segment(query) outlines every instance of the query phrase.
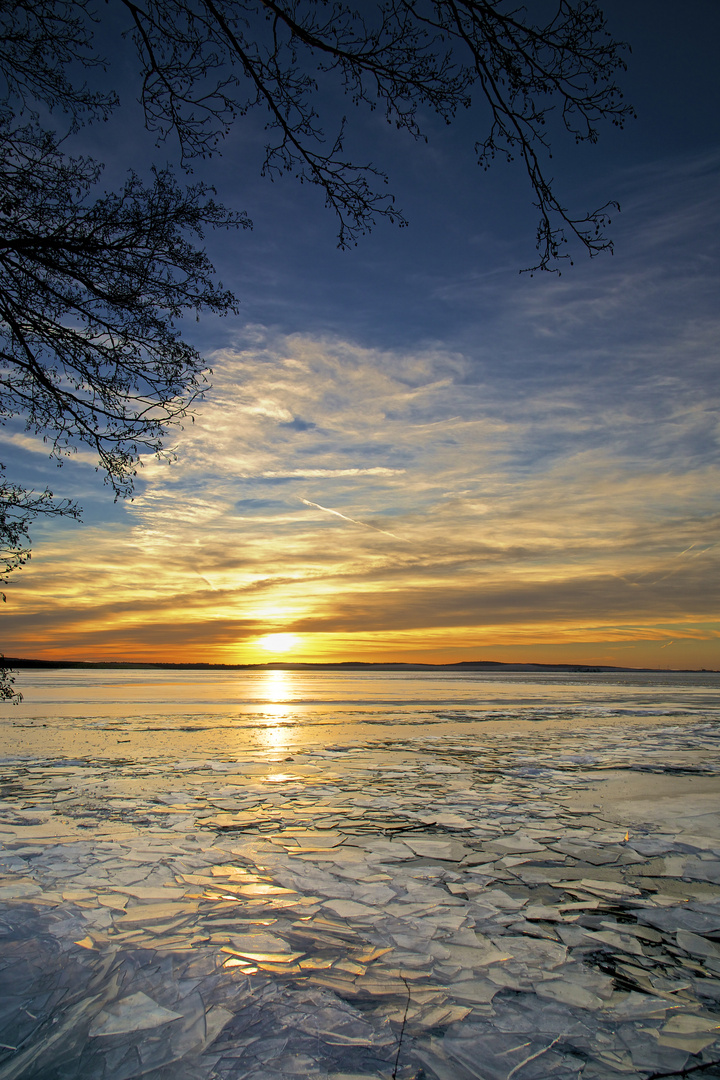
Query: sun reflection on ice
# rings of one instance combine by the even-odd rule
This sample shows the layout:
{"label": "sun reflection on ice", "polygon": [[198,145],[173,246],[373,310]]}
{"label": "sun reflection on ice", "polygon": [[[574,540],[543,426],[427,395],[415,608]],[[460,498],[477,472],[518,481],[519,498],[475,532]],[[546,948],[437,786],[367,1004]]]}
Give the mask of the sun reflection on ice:
{"label": "sun reflection on ice", "polygon": [[262,688],[262,694],[265,699],[264,713],[268,726],[261,738],[269,750],[283,750],[287,748],[287,726],[291,713],[290,703],[292,699],[291,681],[286,672],[278,670],[267,672],[264,676],[264,682]]}

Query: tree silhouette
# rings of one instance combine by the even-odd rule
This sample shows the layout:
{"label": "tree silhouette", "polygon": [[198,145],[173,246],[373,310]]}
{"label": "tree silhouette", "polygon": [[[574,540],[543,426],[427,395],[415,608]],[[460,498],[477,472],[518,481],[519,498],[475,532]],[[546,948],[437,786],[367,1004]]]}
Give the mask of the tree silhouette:
{"label": "tree silhouette", "polygon": [[[613,79],[623,63],[623,46],[611,39],[595,0],[558,0],[545,20],[508,0],[379,0],[358,5],[330,0],[110,0],[112,13],[124,16],[135,49],[138,98],[158,142],[174,139],[181,170],[218,151],[227,132],[254,108],[264,112],[269,136],[261,171],[271,177],[286,173],[320,188],[337,219],[339,246],[352,245],[380,219],[405,224],[378,165],[353,161],[344,151],[347,118],[328,137],[322,113],[341,91],[352,106],[381,110],[390,125],[423,139],[422,116],[430,110],[447,122],[472,104],[485,124],[474,143],[479,164],[486,169],[496,156],[518,161],[526,172],[539,214],[536,269],[557,270],[571,240],[593,255],[612,246],[604,233],[610,204],[585,214],[568,211],[547,171],[553,126],[577,141],[596,141],[601,122],[621,125],[630,113]],[[249,227],[248,217],[220,206],[202,183],[182,189],[168,168],[153,168],[144,180],[132,172],[119,192],[101,191],[101,164],[69,152],[81,126],[107,118],[121,103],[109,64],[96,46],[98,20],[88,0],[0,0],[0,422],[18,418],[59,457],[89,444],[117,497],[129,494],[140,453],[163,451],[163,437],[203,393],[205,362],[181,337],[177,324],[185,311],[232,312],[235,298],[218,284],[201,244],[206,229]],[[0,486],[0,540],[6,573],[29,558],[28,525],[39,514],[79,514],[75,505],[4,482]]]}
{"label": "tree silhouette", "polygon": [[[611,204],[576,216],[565,208],[546,169],[550,150],[549,123],[554,117],[575,142],[596,141],[600,122],[622,125],[631,113],[613,79],[624,66],[623,45],[610,38],[602,12],[593,0],[570,0],[532,5],[530,10],[506,0],[387,0],[355,6],[338,0],[249,0],[201,0],[191,5],[182,0],[119,0],[132,16],[135,42],[142,66],[141,98],[148,125],[161,138],[176,137],[183,161],[212,153],[237,119],[258,106],[266,113],[269,136],[263,168],[266,175],[289,173],[324,190],[327,204],[338,216],[340,245],[352,243],[381,216],[402,224],[404,217],[384,190],[385,175],[373,165],[349,162],[343,150],[347,119],[327,138],[322,117],[322,89],[341,89],[353,104],[382,110],[389,124],[423,139],[422,110],[432,110],[449,124],[460,110],[477,104],[483,129],[474,144],[479,164],[486,169],[496,156],[523,163],[540,215],[537,268],[555,269],[566,239],[574,236],[592,255],[610,246],[602,233]],[[531,21],[542,10],[551,12],[542,23]]]}

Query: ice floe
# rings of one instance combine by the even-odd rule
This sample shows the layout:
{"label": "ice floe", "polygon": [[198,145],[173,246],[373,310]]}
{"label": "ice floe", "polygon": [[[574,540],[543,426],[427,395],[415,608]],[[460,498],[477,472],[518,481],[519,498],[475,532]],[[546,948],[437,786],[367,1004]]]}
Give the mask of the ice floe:
{"label": "ice floe", "polygon": [[679,1075],[720,1060],[720,803],[711,808],[706,793],[674,795],[678,828],[670,828],[666,804],[656,816],[652,797],[613,804],[593,795],[609,775],[661,773],[665,761],[674,775],[720,775],[714,723],[563,731],[538,728],[520,741],[510,733],[413,738],[405,743],[303,748],[287,764],[275,750],[243,750],[239,760],[143,758],[142,783],[130,758],[3,761],[0,827],[0,1080],[264,1080],[391,1078],[438,1080],[588,1080]]}

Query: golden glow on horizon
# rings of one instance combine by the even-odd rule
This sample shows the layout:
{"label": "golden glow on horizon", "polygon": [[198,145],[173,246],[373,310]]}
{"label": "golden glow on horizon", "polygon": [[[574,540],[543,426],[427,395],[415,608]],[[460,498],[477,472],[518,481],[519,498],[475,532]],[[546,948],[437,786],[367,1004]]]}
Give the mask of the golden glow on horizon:
{"label": "golden glow on horizon", "polygon": [[294,648],[297,642],[296,635],[289,633],[273,633],[261,637],[258,641],[259,646],[265,650],[272,653],[285,653]]}
{"label": "golden glow on horizon", "polygon": [[[720,467],[688,461],[671,471],[653,456],[620,458],[611,445],[578,447],[576,426],[590,407],[582,384],[570,386],[553,413],[543,395],[495,414],[486,401],[484,387],[457,381],[453,356],[382,353],[297,337],[270,344],[267,355],[248,351],[219,358],[215,368],[216,399],[206,401],[183,434],[179,462],[171,471],[152,459],[144,461],[143,486],[125,517],[112,524],[84,525],[81,544],[74,524],[54,528],[10,586],[3,616],[5,655],[40,659],[238,664],[357,661],[451,663],[470,660],[720,669],[720,624],[712,582],[720,580],[720,550],[714,530],[710,494],[720,489]],[[565,449],[542,460],[530,474],[512,464],[540,436]],[[617,418],[618,430],[636,447],[636,420],[632,411]],[[287,699],[269,689],[278,725],[289,725]],[[290,438],[285,420],[299,412],[314,419]],[[391,472],[375,473],[374,460],[390,461]],[[692,442],[694,414],[687,413],[687,441]],[[202,561],[198,561],[198,526],[202,526]],[[597,424],[607,423],[599,402]]]}

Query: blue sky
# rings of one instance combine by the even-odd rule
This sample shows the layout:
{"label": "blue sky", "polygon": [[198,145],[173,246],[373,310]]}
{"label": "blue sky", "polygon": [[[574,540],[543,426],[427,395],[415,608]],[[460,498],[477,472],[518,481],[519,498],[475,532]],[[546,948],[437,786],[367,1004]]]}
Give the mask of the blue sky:
{"label": "blue sky", "polygon": [[[622,131],[606,130],[595,147],[556,145],[555,174],[571,206],[586,209],[615,197],[623,208],[610,227],[616,253],[588,260],[580,251],[562,276],[517,273],[533,261],[535,216],[522,172],[500,164],[486,174],[473,165],[471,145],[478,121],[472,112],[447,131],[431,121],[429,144],[411,145],[376,117],[360,118],[356,150],[384,167],[411,225],[401,230],[382,223],[349,252],[335,247],[335,224],[317,191],[258,177],[262,131],[256,119],[233,132],[219,157],[202,167],[224,201],[249,212],[254,230],[208,241],[219,275],[241,300],[237,318],[188,324],[186,330],[214,367],[213,389],[177,441],[176,463],[144,462],[134,503],[115,505],[82,451],[58,473],[29,434],[5,432],[17,476],[81,499],[86,523],[37,526],[33,558],[8,589],[4,650],[7,655],[256,661],[291,655],[298,659],[432,660],[489,659],[720,668],[718,605],[718,268],[720,139],[715,51],[720,15],[716,3],[660,4],[605,4],[612,33],[633,43],[624,88],[639,116]],[[131,106],[109,127],[82,135],[107,166],[108,184],[150,153]]]}

